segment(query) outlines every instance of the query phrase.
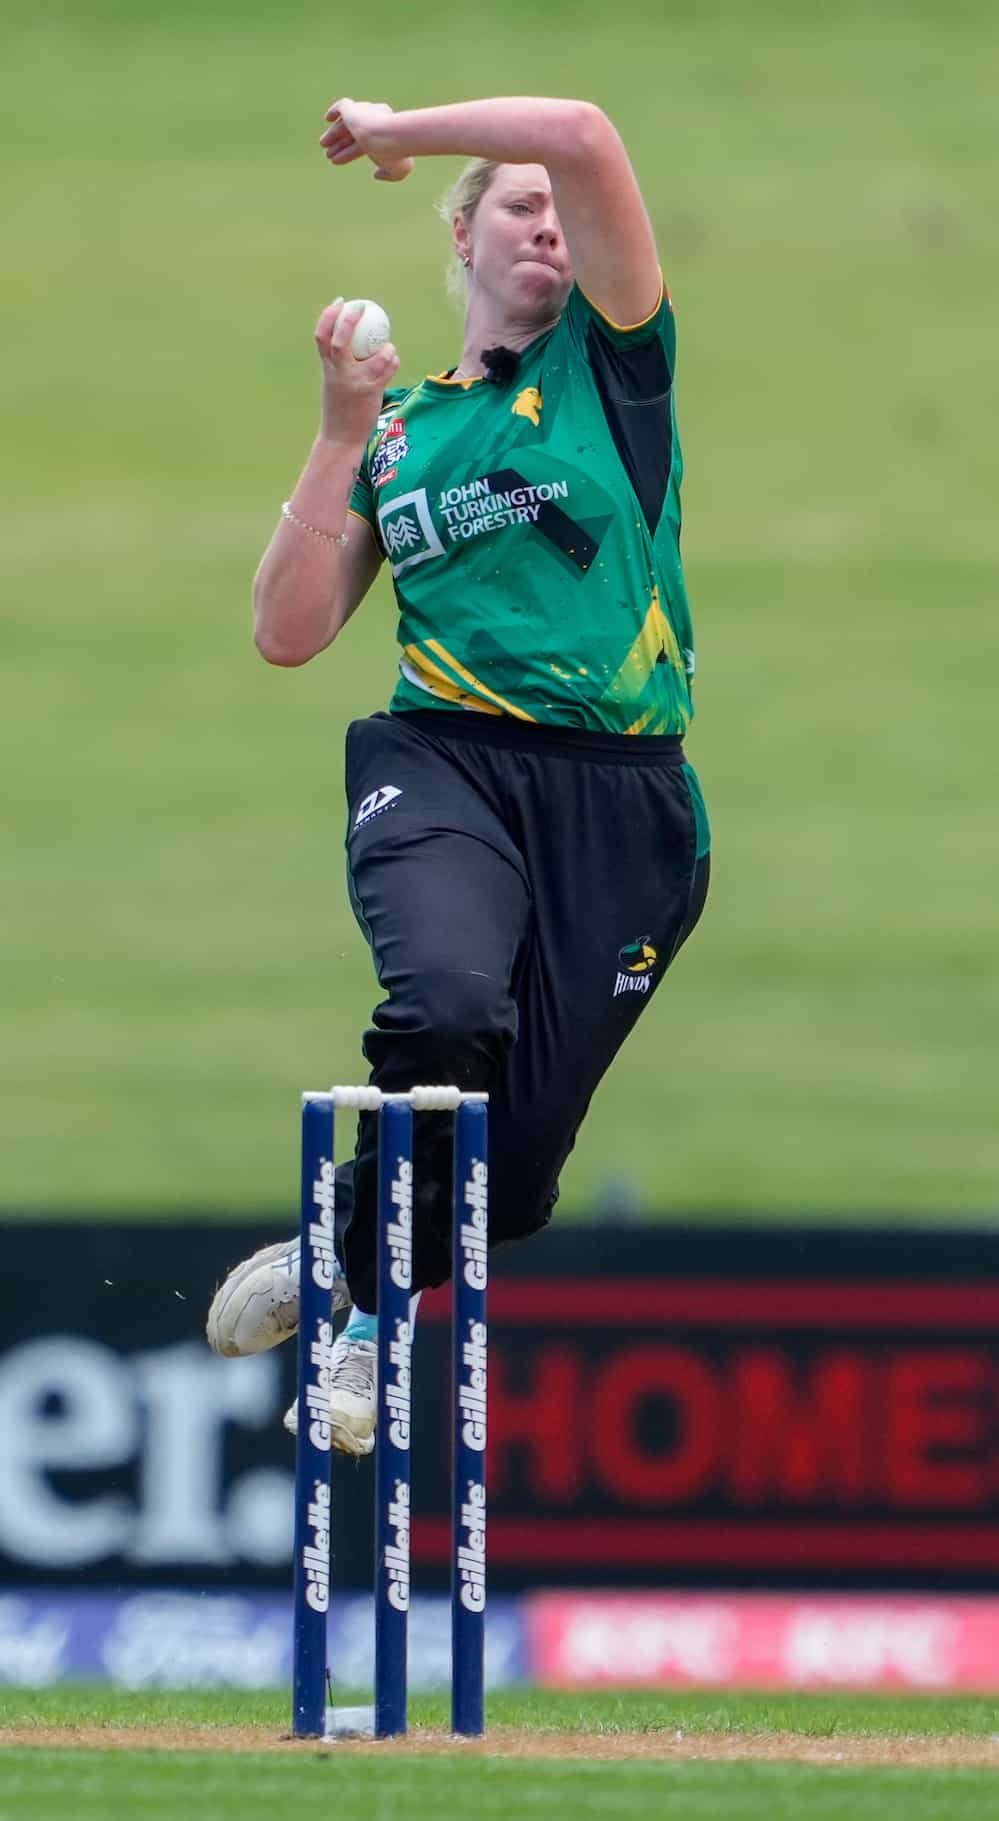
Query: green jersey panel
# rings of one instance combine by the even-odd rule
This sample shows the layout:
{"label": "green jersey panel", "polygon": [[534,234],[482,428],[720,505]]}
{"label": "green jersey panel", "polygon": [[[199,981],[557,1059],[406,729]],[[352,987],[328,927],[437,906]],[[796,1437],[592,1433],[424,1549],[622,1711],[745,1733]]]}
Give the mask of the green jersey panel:
{"label": "green jersey panel", "polygon": [[392,571],[399,611],[400,679],[390,706],[395,710],[439,706],[511,715],[523,720],[633,734],[682,733],[690,718],[694,644],[679,552],[681,456],[674,415],[675,328],[667,293],[646,323],[627,329],[610,323],[575,286],[557,325],[523,350],[509,384],[434,378],[388,393],[352,497],[352,510],[367,520]]}

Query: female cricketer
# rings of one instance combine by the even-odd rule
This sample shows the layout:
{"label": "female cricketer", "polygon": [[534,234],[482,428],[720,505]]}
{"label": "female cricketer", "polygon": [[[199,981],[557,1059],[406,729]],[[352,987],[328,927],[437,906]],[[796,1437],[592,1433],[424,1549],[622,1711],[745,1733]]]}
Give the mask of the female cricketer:
{"label": "female cricketer", "polygon": [[[446,206],[465,307],[462,352],[453,368],[400,387],[393,344],[357,361],[349,346],[359,315],[338,301],[322,312],[314,334],[323,376],[320,431],[255,577],[255,641],[268,663],[299,666],[329,647],[387,562],[398,602],[399,674],[389,708],[347,729],[348,888],[384,994],[362,1043],[372,1083],[390,1093],[428,1080],[490,1093],[490,1244],[528,1236],[550,1220],[560,1174],[594,1090],[701,913],[707,889],[709,835],[700,789],[681,742],[691,715],[692,631],[679,551],[681,456],[674,409],[675,327],[648,215],[621,137],[599,108],[580,100],[495,98],[397,113],[387,105],[342,98],[331,107],[320,143],[337,171],[366,157],[380,181],[402,181],[420,156],[470,156]],[[337,1225],[345,1275],[338,1296],[354,1308],[334,1351],[332,1407],[334,1445],[356,1455],[373,1448],[376,1311],[376,1119],[362,1115],[355,1160],[336,1171]],[[261,1251],[231,1274],[211,1305],[208,1338],[221,1353],[251,1352],[285,1338],[297,1326],[298,1237]],[[414,1290],[450,1275],[448,1114],[418,1119],[414,1165]]]}

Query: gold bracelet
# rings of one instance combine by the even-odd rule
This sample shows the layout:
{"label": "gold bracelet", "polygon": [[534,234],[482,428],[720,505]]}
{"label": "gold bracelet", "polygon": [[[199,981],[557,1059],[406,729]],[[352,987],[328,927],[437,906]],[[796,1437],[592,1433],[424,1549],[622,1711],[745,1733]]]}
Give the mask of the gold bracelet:
{"label": "gold bracelet", "polygon": [[346,531],[336,534],[327,533],[311,525],[296,515],[291,509],[289,501],[284,501],[281,507],[282,517],[312,537],[326,544],[345,546],[348,542]]}

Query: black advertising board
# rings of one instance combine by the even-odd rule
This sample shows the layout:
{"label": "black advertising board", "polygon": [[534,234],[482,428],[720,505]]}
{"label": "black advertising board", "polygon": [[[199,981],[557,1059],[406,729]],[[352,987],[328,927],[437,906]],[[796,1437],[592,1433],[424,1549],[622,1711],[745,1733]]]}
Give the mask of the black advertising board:
{"label": "black advertising board", "polygon": [[[489,1583],[498,1590],[541,1585],[990,1588],[999,1577],[999,1426],[995,1417],[999,1320],[999,1237],[991,1233],[569,1223],[494,1255],[490,1299]],[[0,1358],[0,1580],[8,1585],[286,1586],[289,1579],[292,1445],[279,1420],[293,1393],[293,1347],[235,1362],[218,1362],[203,1343],[203,1318],[214,1286],[232,1263],[288,1225],[165,1223],[98,1225],[12,1221],[1,1230],[10,1288]],[[447,1294],[424,1297],[415,1348],[414,1565],[421,1586],[444,1586],[448,1563]],[[370,1585],[371,1463],[335,1464],[335,1576],[341,1587]]]}

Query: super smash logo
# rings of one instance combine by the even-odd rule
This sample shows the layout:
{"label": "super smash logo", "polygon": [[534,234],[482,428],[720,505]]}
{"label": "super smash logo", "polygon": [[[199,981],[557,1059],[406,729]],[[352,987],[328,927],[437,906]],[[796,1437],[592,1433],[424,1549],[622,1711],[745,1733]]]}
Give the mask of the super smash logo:
{"label": "super smash logo", "polygon": [[385,429],[371,462],[371,481],[375,489],[385,485],[397,476],[398,465],[408,453],[410,445],[406,432],[405,420],[395,417],[386,424],[383,419],[379,419],[379,428]]}

